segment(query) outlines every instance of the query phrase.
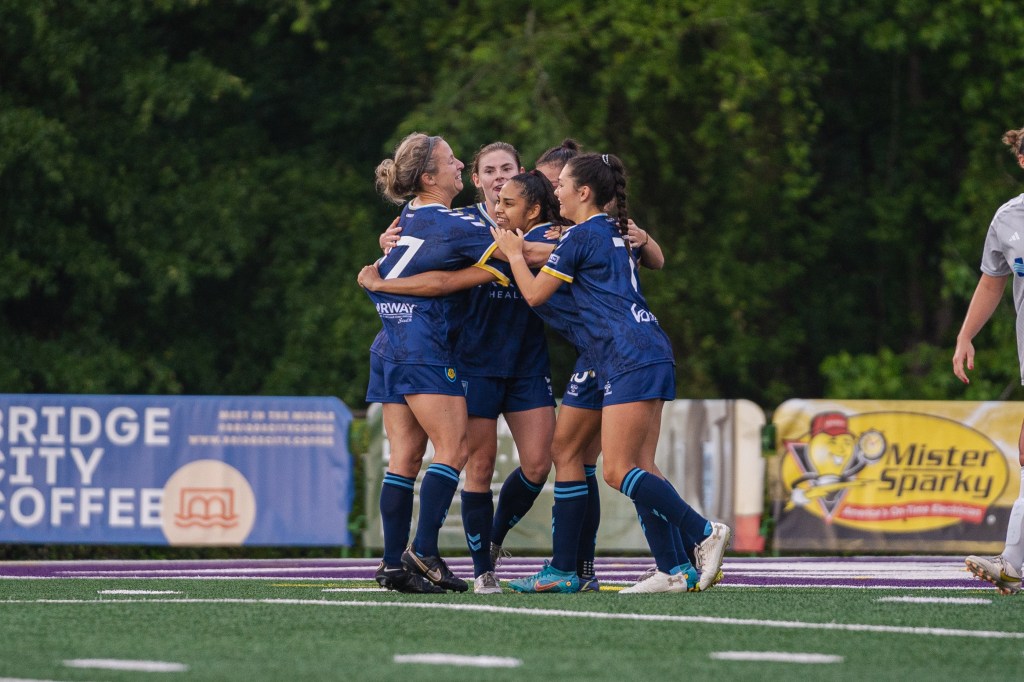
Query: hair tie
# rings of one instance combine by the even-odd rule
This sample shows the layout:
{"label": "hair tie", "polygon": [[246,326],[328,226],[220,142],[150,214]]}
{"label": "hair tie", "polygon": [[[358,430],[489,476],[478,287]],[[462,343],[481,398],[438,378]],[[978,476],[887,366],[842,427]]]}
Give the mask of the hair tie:
{"label": "hair tie", "polygon": [[610,166],[608,154],[603,154],[602,153],[601,158],[604,164]]}

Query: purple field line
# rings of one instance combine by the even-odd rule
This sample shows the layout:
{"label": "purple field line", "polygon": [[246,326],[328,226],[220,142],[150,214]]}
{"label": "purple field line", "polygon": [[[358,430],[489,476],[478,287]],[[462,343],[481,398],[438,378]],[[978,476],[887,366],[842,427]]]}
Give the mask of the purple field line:
{"label": "purple field line", "polygon": [[[827,587],[953,589],[985,586],[965,571],[961,556],[904,556],[896,557],[858,556],[854,557],[725,557],[723,586],[778,587]],[[374,558],[352,559],[333,559],[196,560],[134,561],[109,560],[75,561],[0,562],[0,579],[248,579],[288,581],[371,580],[379,559]],[[598,557],[594,565],[599,578],[610,584],[631,582],[653,561],[646,557]],[[541,568],[543,557],[513,557],[504,559],[497,572],[500,578],[507,579],[528,575]],[[448,560],[452,570],[462,578],[472,579],[472,562],[467,556]]]}

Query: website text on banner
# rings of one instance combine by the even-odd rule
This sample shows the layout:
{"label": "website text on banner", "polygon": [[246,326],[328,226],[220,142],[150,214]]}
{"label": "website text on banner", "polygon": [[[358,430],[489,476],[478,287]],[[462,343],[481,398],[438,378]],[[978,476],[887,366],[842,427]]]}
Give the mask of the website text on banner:
{"label": "website text on banner", "polygon": [[1007,518],[1019,488],[1017,445],[1024,403],[949,401],[789,400],[776,409],[773,418],[776,435],[776,454],[770,466],[770,490],[776,522],[774,545],[779,550],[861,551],[865,550],[970,553],[998,553],[1003,548]]}
{"label": "website text on banner", "polygon": [[0,395],[0,542],[102,544],[205,545],[351,545],[348,523],[353,488],[348,438],[352,415],[346,406],[333,397]]}

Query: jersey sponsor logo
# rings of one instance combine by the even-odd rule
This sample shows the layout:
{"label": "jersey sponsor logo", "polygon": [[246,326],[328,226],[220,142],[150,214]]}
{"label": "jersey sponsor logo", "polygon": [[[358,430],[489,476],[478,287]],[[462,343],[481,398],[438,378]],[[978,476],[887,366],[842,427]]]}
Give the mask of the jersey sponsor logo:
{"label": "jersey sponsor logo", "polygon": [[489,293],[489,298],[494,299],[509,299],[518,300],[523,298],[515,287],[502,287],[499,283],[494,282]]}
{"label": "jersey sponsor logo", "polygon": [[649,311],[639,307],[634,303],[631,306],[630,310],[636,322],[641,323],[652,322],[657,323],[657,318]]}
{"label": "jersey sponsor logo", "polygon": [[1014,259],[1013,270],[1018,277],[1024,277],[1024,258],[1019,257]]}
{"label": "jersey sponsor logo", "polygon": [[1014,232],[1013,236],[1008,240],[1012,242],[1015,241],[1019,241],[1020,239],[1018,232]]}
{"label": "jersey sponsor logo", "polygon": [[558,263],[560,258],[557,254],[552,253],[549,257],[547,264],[555,267]]}
{"label": "jersey sponsor logo", "polygon": [[570,383],[566,390],[566,395],[577,397],[579,396],[579,385],[576,383]]}
{"label": "jersey sponsor logo", "polygon": [[404,303],[396,303],[386,302],[376,304],[377,312],[381,318],[394,321],[401,323],[411,322],[414,313],[416,308],[416,304]]}
{"label": "jersey sponsor logo", "polygon": [[607,381],[604,387],[604,395],[606,396],[611,395],[613,391],[611,386],[610,381]]}

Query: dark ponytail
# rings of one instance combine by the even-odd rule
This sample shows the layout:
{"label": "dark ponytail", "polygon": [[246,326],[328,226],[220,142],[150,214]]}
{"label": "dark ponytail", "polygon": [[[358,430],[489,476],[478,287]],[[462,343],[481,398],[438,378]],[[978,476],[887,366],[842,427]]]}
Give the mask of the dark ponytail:
{"label": "dark ponytail", "polygon": [[538,205],[540,209],[539,221],[543,223],[549,222],[555,225],[566,225],[570,222],[560,215],[560,207],[550,182],[543,173],[535,169],[515,176],[508,182],[514,183],[520,188],[522,196],[529,206]]}
{"label": "dark ponytail", "polygon": [[628,209],[626,187],[626,173],[621,160],[613,154],[603,154],[589,153],[580,155],[566,162],[576,187],[589,186],[594,195],[595,203],[602,208],[614,200],[615,205],[612,210],[620,231],[624,237],[628,232]]}

